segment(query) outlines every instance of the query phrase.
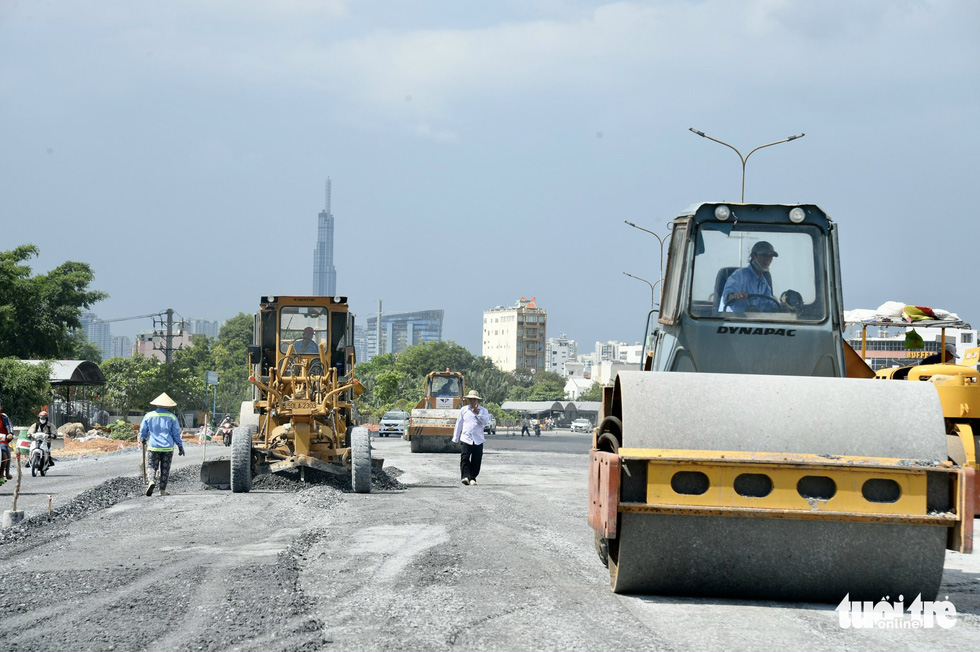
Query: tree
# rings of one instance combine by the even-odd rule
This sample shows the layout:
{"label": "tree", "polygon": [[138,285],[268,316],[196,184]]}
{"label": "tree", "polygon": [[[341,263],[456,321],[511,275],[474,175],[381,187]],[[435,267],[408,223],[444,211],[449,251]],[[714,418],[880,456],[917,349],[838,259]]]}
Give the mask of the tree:
{"label": "tree", "polygon": [[0,357],[14,357],[20,359],[63,359],[74,355],[76,347],[72,331],[81,327],[80,316],[82,309],[106,298],[107,293],[88,289],[95,275],[87,263],[67,261],[45,274],[32,276],[30,267],[23,263],[40,254],[35,245],[27,244],[0,253]]}
{"label": "tree", "polygon": [[251,372],[248,361],[248,347],[253,341],[253,316],[245,313],[240,313],[224,323],[213,346],[214,370],[218,372],[219,380],[217,391],[217,408],[219,412],[232,414],[237,419],[242,401],[251,400],[252,386],[248,379]]}
{"label": "tree", "polygon": [[0,358],[0,395],[3,401],[3,409],[15,424],[28,424],[33,422],[39,410],[50,402],[51,390],[49,378],[51,369],[48,363],[39,364],[23,362],[17,358]]}
{"label": "tree", "polygon": [[474,357],[468,350],[454,342],[434,341],[408,347],[396,357],[396,365],[398,369],[415,378],[423,378],[429,373],[433,371],[448,369],[466,374],[473,365]]}
{"label": "tree", "polygon": [[104,393],[107,403],[114,409],[125,414],[131,411],[148,411],[150,401],[166,390],[166,379],[165,366],[157,357],[137,355],[129,359],[117,357],[103,362],[100,366],[106,378]]}
{"label": "tree", "polygon": [[580,394],[577,400],[580,401],[601,401],[602,399],[603,385],[599,382],[595,380],[588,390]]}
{"label": "tree", "polygon": [[96,344],[88,340],[84,332],[81,329],[71,332],[72,351],[68,356],[69,359],[76,360],[87,360],[99,364],[102,360],[102,356],[101,352]]}

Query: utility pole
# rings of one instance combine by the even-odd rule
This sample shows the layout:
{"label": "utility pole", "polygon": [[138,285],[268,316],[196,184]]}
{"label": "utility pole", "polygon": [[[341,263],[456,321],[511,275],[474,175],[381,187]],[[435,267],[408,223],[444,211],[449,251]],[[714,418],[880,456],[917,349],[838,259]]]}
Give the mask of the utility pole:
{"label": "utility pole", "polygon": [[378,300],[378,308],[376,326],[376,355],[378,356],[382,355],[382,326],[381,322],[382,316],[382,301]]}
{"label": "utility pole", "polygon": [[166,332],[161,332],[155,331],[155,334],[161,335],[164,340],[163,346],[154,345],[154,350],[161,351],[164,353],[164,357],[166,373],[166,380],[168,389],[169,389],[171,378],[171,365],[174,350],[178,350],[183,347],[181,346],[176,349],[173,347],[174,329],[174,323],[173,319],[174,311],[171,307],[166,310],[166,321],[161,320],[161,326],[166,323]]}

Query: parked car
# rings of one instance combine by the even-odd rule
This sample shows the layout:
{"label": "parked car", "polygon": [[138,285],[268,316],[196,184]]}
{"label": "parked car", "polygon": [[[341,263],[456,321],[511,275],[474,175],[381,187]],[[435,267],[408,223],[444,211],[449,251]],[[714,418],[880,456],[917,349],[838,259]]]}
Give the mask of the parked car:
{"label": "parked car", "polygon": [[392,435],[402,437],[404,433],[411,415],[406,411],[400,410],[392,410],[385,413],[380,421],[380,426],[378,432],[379,436],[386,437]]}
{"label": "parked car", "polygon": [[571,428],[572,432],[589,432],[592,430],[592,426],[591,422],[587,419],[583,418],[573,420],[571,424]]}
{"label": "parked car", "polygon": [[484,429],[485,435],[495,435],[496,431],[496,420],[494,415],[490,414],[488,423],[485,425]]}

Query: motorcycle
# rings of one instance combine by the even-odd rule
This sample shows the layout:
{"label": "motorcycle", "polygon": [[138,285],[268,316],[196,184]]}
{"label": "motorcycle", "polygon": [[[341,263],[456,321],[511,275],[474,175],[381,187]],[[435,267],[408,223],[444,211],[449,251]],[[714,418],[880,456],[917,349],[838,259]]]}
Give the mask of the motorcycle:
{"label": "motorcycle", "polygon": [[47,445],[49,434],[42,432],[38,432],[34,434],[34,440],[31,446],[29,459],[32,477],[36,477],[38,473],[43,477],[52,464],[49,450]]}
{"label": "motorcycle", "polygon": [[231,445],[234,425],[231,421],[225,420],[220,425],[217,430],[217,436],[221,437],[224,444],[227,447]]}
{"label": "motorcycle", "polygon": [[540,437],[541,431],[540,424],[535,422],[534,426],[534,430],[535,436]]}

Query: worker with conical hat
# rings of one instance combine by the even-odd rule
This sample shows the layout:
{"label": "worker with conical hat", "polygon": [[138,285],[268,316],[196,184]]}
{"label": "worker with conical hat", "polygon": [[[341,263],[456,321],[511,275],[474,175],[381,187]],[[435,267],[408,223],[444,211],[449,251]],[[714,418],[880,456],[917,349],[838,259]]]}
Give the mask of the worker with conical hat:
{"label": "worker with conical hat", "polygon": [[168,495],[167,487],[174,448],[178,448],[180,457],[184,455],[183,443],[180,436],[181,431],[177,416],[170,410],[178,405],[165,392],[149,403],[157,408],[146,414],[141,422],[139,439],[150,453],[149,459],[153,474],[149,481],[145,492],[145,496],[151,496],[155,487],[159,485],[159,495]]}
{"label": "worker with conical hat", "polygon": [[462,485],[477,485],[476,479],[480,472],[483,453],[484,435],[484,429],[489,420],[489,411],[480,405],[483,399],[477,391],[471,390],[464,398],[466,405],[462,406],[457,418],[454,431],[453,443],[459,443],[462,448],[460,467]]}

